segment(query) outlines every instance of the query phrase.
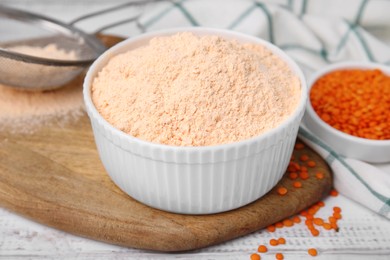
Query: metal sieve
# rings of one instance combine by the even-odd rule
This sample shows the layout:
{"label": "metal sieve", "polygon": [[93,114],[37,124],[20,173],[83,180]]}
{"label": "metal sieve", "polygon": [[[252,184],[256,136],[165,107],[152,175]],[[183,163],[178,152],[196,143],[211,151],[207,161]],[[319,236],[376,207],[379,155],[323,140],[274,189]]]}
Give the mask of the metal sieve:
{"label": "metal sieve", "polygon": [[[102,53],[106,49],[100,40],[93,35],[88,34],[80,30],[73,26],[75,23],[88,18],[122,8],[128,6],[142,5],[159,0],[145,0],[141,1],[133,1],[80,17],[68,24],[40,15],[14,9],[0,5],[0,83],[12,87],[30,91],[55,89],[62,86],[76,77]],[[27,46],[37,48],[42,48],[52,43],[59,49],[65,52],[75,51],[76,60],[47,58],[25,54],[12,50],[20,46]],[[128,22],[137,20],[141,13],[137,15],[126,19],[103,27],[94,33]]]}

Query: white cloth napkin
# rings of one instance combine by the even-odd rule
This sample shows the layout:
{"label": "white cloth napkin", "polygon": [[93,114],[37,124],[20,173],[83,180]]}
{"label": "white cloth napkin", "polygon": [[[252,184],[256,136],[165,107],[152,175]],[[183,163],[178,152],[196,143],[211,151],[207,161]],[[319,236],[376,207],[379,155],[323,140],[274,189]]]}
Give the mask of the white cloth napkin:
{"label": "white cloth napkin", "polygon": [[[357,60],[376,62],[390,65],[390,0],[350,0],[346,1],[334,0],[270,0],[266,1],[244,0],[239,1],[233,0],[215,1],[203,0],[182,0],[177,1],[154,3],[145,9],[143,14],[137,22],[137,31],[131,32],[134,34],[173,27],[194,26],[203,26],[230,29],[253,35],[269,41],[281,48],[297,62],[307,77],[317,70],[333,62]],[[334,172],[334,186],[339,192],[378,213],[388,218],[390,217],[390,175],[364,162],[341,157],[313,134],[303,127],[300,130],[300,137],[324,158],[329,164]]]}

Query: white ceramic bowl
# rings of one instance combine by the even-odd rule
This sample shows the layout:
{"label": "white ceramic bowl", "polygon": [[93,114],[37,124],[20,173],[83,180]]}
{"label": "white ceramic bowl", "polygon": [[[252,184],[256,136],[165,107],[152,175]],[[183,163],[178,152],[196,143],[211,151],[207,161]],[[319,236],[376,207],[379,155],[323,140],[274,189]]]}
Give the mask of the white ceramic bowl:
{"label": "white ceramic bowl", "polygon": [[[381,163],[390,162],[390,140],[373,140],[362,138],[347,134],[331,126],[322,120],[313,109],[310,100],[307,105],[304,121],[305,125],[316,135],[329,145],[336,152],[347,157],[353,158],[373,163]],[[314,74],[308,81],[309,91],[315,82],[321,77],[333,71],[347,69],[381,69],[385,74],[390,75],[390,67],[374,63],[364,62],[343,62],[328,66]]]}
{"label": "white ceramic bowl", "polygon": [[[307,101],[307,89],[304,77],[298,66],[283,52],[271,44],[260,39],[231,31],[203,28],[181,28],[150,33],[129,39],[115,46],[107,51],[93,63],[86,76],[84,84],[84,97],[87,111],[92,124],[95,139],[100,157],[107,171],[115,183],[125,192],[135,199],[143,203],[156,208],[172,212],[190,214],[205,214],[221,212],[241,207],[261,197],[277,184],[287,167]],[[157,36],[164,36],[171,35],[184,31],[190,31],[197,35],[218,35],[224,38],[237,40],[241,42],[260,44],[267,47],[287,63],[300,79],[302,89],[299,104],[295,112],[277,128],[271,130],[260,136],[234,143],[214,146],[194,147],[181,147],[158,144],[145,141],[135,138],[113,127],[98,113],[91,99],[91,85],[94,78],[101,69],[106,65],[110,58],[120,53],[148,44],[149,40]]]}

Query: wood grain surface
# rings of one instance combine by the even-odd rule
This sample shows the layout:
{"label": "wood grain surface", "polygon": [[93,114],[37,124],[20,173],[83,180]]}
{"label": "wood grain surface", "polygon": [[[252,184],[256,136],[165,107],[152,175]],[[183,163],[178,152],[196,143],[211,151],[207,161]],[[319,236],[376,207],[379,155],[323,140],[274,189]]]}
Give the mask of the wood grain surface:
{"label": "wood grain surface", "polygon": [[[293,151],[297,158],[302,153],[309,154],[310,158],[317,162],[317,166],[309,169],[310,178],[304,181],[301,189],[292,188],[292,181],[285,175],[276,187],[282,185],[289,188],[289,192],[284,196],[280,196],[274,189],[258,200],[237,210],[211,215],[183,215],[170,213],[151,208],[136,201],[121,191],[108,177],[98,157],[89,120],[85,114],[76,121],[63,125],[52,124],[41,128],[32,134],[17,134],[5,131],[0,132],[0,206],[43,224],[77,235],[122,246],[163,251],[183,251],[196,249],[220,243],[255,231],[295,214],[321,199],[329,193],[332,185],[332,178],[329,166],[316,154],[307,148]],[[325,178],[321,180],[314,177],[316,171],[323,171]],[[76,79],[73,83],[81,86],[81,79]]]}

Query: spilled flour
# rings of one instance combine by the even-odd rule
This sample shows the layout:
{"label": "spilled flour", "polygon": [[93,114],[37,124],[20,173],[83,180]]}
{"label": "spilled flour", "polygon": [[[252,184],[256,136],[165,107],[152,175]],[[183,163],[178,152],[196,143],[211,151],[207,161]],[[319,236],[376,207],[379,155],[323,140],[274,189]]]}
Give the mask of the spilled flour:
{"label": "spilled flour", "polygon": [[173,36],[153,38],[148,45],[113,57],[94,80],[92,88],[92,99],[100,114],[115,127],[137,138],[157,143],[179,146],[205,146],[229,143],[246,139],[259,135],[281,124],[296,108],[300,98],[301,88],[299,80],[284,61],[263,46],[251,44],[241,44],[235,41],[229,41],[217,36],[206,36],[198,37],[190,33],[180,33]]}
{"label": "spilled flour", "polygon": [[61,125],[74,121],[84,114],[84,106],[81,86],[82,80],[81,78],[71,84],[69,84],[59,89],[45,92],[29,92],[17,90],[7,86],[0,85],[0,131],[8,131],[12,133],[33,133],[41,127],[46,125],[55,123]]}
{"label": "spilled flour", "polygon": [[43,47],[27,46],[24,45],[9,47],[8,50],[37,57],[64,60],[77,60],[78,56],[76,55],[75,51],[66,51],[62,49],[58,48],[56,44],[49,44]]}

